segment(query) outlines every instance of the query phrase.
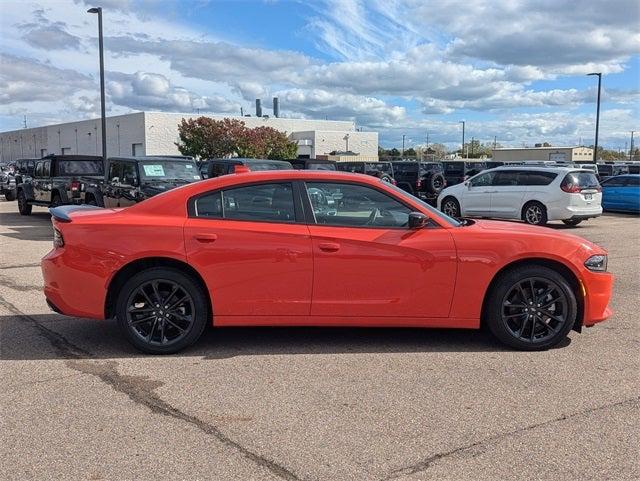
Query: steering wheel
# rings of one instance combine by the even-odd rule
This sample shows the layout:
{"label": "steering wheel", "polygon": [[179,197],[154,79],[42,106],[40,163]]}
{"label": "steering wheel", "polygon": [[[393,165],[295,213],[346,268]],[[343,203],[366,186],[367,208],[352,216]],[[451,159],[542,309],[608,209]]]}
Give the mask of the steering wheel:
{"label": "steering wheel", "polygon": [[380,213],[381,213],[379,208],[375,208],[371,213],[365,225],[374,225],[376,220],[380,217]]}

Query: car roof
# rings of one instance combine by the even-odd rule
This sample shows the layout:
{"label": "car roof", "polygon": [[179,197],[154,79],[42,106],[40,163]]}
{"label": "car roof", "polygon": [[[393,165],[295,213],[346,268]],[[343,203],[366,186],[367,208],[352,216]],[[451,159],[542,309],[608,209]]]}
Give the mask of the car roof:
{"label": "car roof", "polygon": [[497,167],[483,171],[483,172],[494,171],[522,170],[537,171],[549,172],[549,171],[558,173],[567,172],[581,171],[586,172],[593,173],[593,170],[579,167],[550,165],[528,165],[506,165]]}
{"label": "car roof", "polygon": [[165,161],[187,162],[191,163],[195,161],[191,158],[180,157],[164,156],[119,156],[117,157],[109,157],[108,161],[147,161],[154,160],[167,162]]}

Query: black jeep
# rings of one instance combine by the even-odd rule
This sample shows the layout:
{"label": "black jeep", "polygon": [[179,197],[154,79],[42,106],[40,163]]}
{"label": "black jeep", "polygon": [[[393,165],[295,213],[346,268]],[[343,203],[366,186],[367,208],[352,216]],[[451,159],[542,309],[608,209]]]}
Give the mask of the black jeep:
{"label": "black jeep", "polygon": [[315,159],[303,158],[288,160],[292,165],[294,169],[303,170],[330,170],[334,171],[337,170],[336,161],[328,160]]}
{"label": "black jeep", "polygon": [[442,162],[444,170],[444,175],[448,186],[459,184],[482,171],[487,169],[487,162],[477,161],[455,160],[457,161],[448,161]]}
{"label": "black jeep", "polygon": [[439,194],[444,188],[446,184],[441,163],[437,162],[407,161],[397,161],[392,162],[395,179],[398,187],[421,199],[430,203],[434,204]]}
{"label": "black jeep", "polygon": [[182,158],[175,156],[143,156],[139,157],[116,157],[107,159],[106,175],[99,179],[91,178],[82,179],[86,204],[110,208],[117,207],[125,207],[142,201],[155,195],[186,184],[198,181],[202,179],[196,162],[191,158]]}
{"label": "black jeep", "polygon": [[228,159],[208,159],[202,162],[200,166],[200,171],[204,178],[211,178],[218,177],[222,175],[230,174],[235,172],[236,166],[243,165],[252,171],[279,170],[286,170],[294,168],[289,161],[262,159],[238,158],[230,158]]}
{"label": "black jeep", "polygon": [[15,163],[9,163],[5,164],[0,164],[0,195],[4,195],[7,201],[11,201],[15,200],[16,192],[15,169]]}
{"label": "black jeep", "polygon": [[395,184],[393,167],[391,162],[381,161],[341,161],[336,163],[336,167],[338,171],[342,171],[369,175],[377,177],[389,183]]}
{"label": "black jeep", "polygon": [[96,156],[70,155],[51,155],[34,161],[33,176],[28,176],[29,159],[26,163],[27,175],[21,175],[21,181],[17,186],[17,195],[19,212],[23,215],[31,215],[33,205],[52,207],[67,204],[84,204],[85,193],[79,178],[92,177],[98,179],[103,177],[104,169],[102,157]]}

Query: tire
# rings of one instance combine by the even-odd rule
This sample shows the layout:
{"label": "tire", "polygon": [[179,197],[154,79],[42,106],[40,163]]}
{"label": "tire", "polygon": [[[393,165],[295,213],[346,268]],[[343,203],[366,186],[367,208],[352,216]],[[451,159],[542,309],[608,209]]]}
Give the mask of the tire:
{"label": "tire", "polygon": [[86,202],[86,205],[97,206],[97,204],[96,200],[92,197]]}
{"label": "tire", "polygon": [[10,202],[15,200],[15,196],[14,196],[13,192],[9,191],[6,193],[5,194],[5,199]]}
{"label": "tire", "polygon": [[566,279],[557,271],[547,267],[535,265],[530,265],[512,269],[501,275],[490,292],[484,315],[484,321],[494,336],[504,344],[520,350],[535,351],[548,349],[562,342],[575,324],[577,313],[577,304],[576,295]]}
{"label": "tire", "polygon": [[28,204],[24,191],[20,190],[17,195],[19,213],[22,215],[31,215],[32,211],[32,205]]}
{"label": "tire", "polygon": [[547,212],[545,206],[539,202],[535,201],[527,203],[523,208],[522,215],[522,220],[531,225],[545,226],[548,221]]}
{"label": "tire", "polygon": [[427,191],[432,194],[438,195],[444,189],[445,183],[445,179],[443,175],[437,172],[430,175],[428,180],[426,184]]}
{"label": "tire", "polygon": [[566,220],[562,220],[563,223],[568,226],[576,226],[582,222],[582,219],[568,219]]}
{"label": "tire", "polygon": [[450,217],[457,218],[461,216],[460,206],[458,201],[453,197],[446,197],[442,202],[441,207],[441,211]]}
{"label": "tire", "polygon": [[[140,351],[151,354],[173,354],[195,343],[200,337],[208,321],[208,305],[205,291],[193,277],[175,268],[161,267],[154,267],[135,274],[123,285],[118,294],[116,306],[116,316],[120,330],[130,343]],[[158,297],[164,302],[164,306],[158,302]],[[185,298],[185,302],[179,303],[180,298]],[[174,294],[170,295],[174,289],[177,288]]]}
{"label": "tire", "polygon": [[62,205],[62,203],[60,195],[57,193],[56,193],[52,196],[52,200],[50,206],[51,207],[57,207],[61,205]]}

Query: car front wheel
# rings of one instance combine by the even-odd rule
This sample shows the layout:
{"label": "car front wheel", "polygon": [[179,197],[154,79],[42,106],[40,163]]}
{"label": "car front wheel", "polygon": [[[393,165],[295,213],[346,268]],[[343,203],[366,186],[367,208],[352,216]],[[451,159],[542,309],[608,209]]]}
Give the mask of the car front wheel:
{"label": "car front wheel", "polygon": [[31,215],[32,211],[32,207],[27,201],[24,191],[20,190],[17,195],[18,207],[19,213],[22,215]]}
{"label": "car front wheel", "polygon": [[208,305],[205,292],[198,282],[191,276],[176,269],[158,267],[145,270],[133,276],[124,284],[118,296],[116,310],[118,324],[125,337],[138,349],[144,352],[154,354],[170,354],[175,353],[195,343],[202,334],[208,319]]}
{"label": "car front wheel", "polygon": [[442,212],[449,216],[455,218],[460,217],[460,206],[457,200],[452,197],[448,197],[443,200],[441,207],[442,207]]}
{"label": "car front wheel", "polygon": [[542,350],[550,348],[564,340],[576,321],[577,311],[577,302],[575,294],[565,278],[558,272],[547,267],[531,265],[510,270],[500,278],[490,294],[484,319],[491,332],[503,343],[520,350]]}
{"label": "car front wheel", "polygon": [[548,220],[546,209],[544,205],[538,202],[531,202],[525,206],[523,210],[523,220],[527,223],[532,225],[536,225],[545,226]]}

